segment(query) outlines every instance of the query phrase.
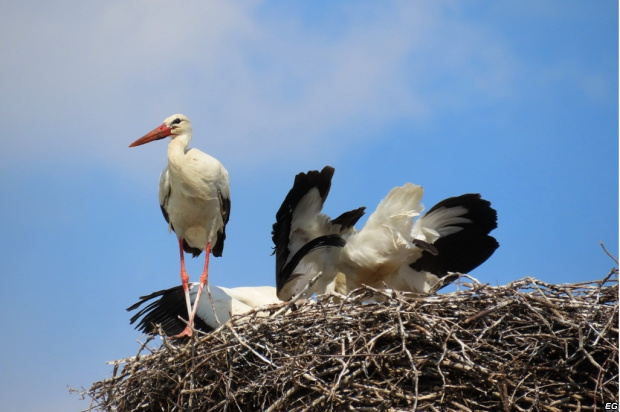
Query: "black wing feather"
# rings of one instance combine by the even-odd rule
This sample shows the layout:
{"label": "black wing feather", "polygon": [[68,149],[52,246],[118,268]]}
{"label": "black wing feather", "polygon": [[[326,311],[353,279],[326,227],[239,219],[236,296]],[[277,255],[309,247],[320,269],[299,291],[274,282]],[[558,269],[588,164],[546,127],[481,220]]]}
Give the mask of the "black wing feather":
{"label": "black wing feather", "polygon": [[460,231],[440,238],[433,244],[438,253],[434,255],[428,251],[424,251],[421,258],[411,264],[411,268],[417,271],[428,271],[440,277],[446,276],[448,272],[468,273],[486,261],[499,246],[497,240],[488,234],[497,227],[497,211],[491,207],[491,202],[481,198],[481,194],[465,194],[460,196],[446,199],[437,204],[425,214],[429,215],[441,208],[464,207],[468,212],[461,216],[468,219],[472,222],[453,225],[463,228]]}
{"label": "black wing feather", "polygon": [[311,252],[318,249],[328,247],[345,247],[346,242],[339,234],[332,234],[330,235],[320,236],[310,241],[300,248],[286,265],[282,271],[276,273],[276,281],[277,293],[279,293],[286,283],[290,281],[294,270],[305,256]]}
{"label": "black wing feather", "polygon": [[331,182],[335,169],[329,166],[325,166],[321,171],[314,170],[307,173],[300,173],[296,175],[293,186],[285,198],[280,208],[276,214],[276,221],[273,225],[272,230],[272,240],[274,244],[274,253],[276,256],[276,284],[278,280],[291,252],[288,248],[290,237],[291,226],[293,213],[301,200],[312,188],[317,188],[323,202],[324,202],[328,195],[331,187]]}
{"label": "black wing feather", "polygon": [[220,203],[220,208],[222,216],[223,224],[221,231],[218,231],[217,236],[216,242],[212,249],[212,252],[215,257],[219,257],[222,256],[224,246],[224,242],[226,238],[225,228],[229,220],[230,214],[231,205],[230,198],[223,197],[221,191],[218,191]]}
{"label": "black wing feather", "polygon": [[[137,309],[144,304],[147,304],[143,308],[130,319],[130,324],[139,323],[134,327],[144,333],[153,334],[159,333],[157,325],[160,325],[164,333],[169,336],[175,335],[181,333],[184,329],[186,324],[178,318],[188,319],[187,307],[185,301],[184,291],[182,286],[176,287],[151,293],[150,295],[142,296],[138,302],[128,308],[127,311],[132,311]],[[205,332],[213,331],[213,328],[206,324],[203,320],[196,316],[194,322],[194,328]]]}
{"label": "black wing feather", "polygon": [[339,216],[331,221],[332,225],[337,225],[337,224],[341,225],[341,232],[346,229],[352,228],[359,220],[365,213],[365,207],[360,207],[360,208],[343,213]]}

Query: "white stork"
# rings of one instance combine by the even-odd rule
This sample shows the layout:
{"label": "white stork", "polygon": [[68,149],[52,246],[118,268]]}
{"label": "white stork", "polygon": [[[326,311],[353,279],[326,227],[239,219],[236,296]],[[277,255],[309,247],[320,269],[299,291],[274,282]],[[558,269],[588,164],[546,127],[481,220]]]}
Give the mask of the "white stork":
{"label": "white stork", "polygon": [[[270,286],[227,288],[215,286],[210,288],[214,306],[204,300],[194,304],[196,311],[194,322],[194,329],[209,332],[219,327],[218,321],[223,324],[233,316],[245,313],[254,308],[268,305],[281,303],[276,294],[276,289]],[[136,328],[145,333],[158,333],[157,325],[161,325],[164,334],[170,336],[179,334],[185,329],[186,324],[178,318],[184,316],[186,308],[185,301],[185,295],[182,285],[173,288],[156,292],[149,295],[140,297],[140,301],[129,307],[128,311],[136,310],[144,304],[148,304],[130,319],[130,324],[137,323]],[[201,286],[197,283],[191,283],[189,290],[191,302],[196,302],[198,291]],[[214,317],[213,306],[218,320]]]}
{"label": "white stork", "polygon": [[343,214],[356,217],[343,225],[335,225],[342,216],[333,220],[320,212],[328,193],[334,169],[328,166],[321,170],[297,174],[294,184],[277,214],[272,233],[276,257],[276,284],[280,299],[285,300],[302,290],[310,279],[322,272],[321,279],[305,294],[337,292],[344,294],[364,284],[419,293],[429,293],[432,287],[442,278],[449,281],[448,272],[469,272],[487,260],[500,245],[489,234],[497,225],[497,212],[478,194],[467,194],[442,201],[416,220],[423,210],[421,203],[423,188],[410,183],[392,189],[371,215],[363,228],[358,232],[352,227],[361,216],[363,208]]}
{"label": "white stork", "polygon": [[[168,147],[168,164],[161,173],[159,185],[159,201],[162,212],[171,229],[175,232],[178,238],[181,266],[180,274],[189,318],[187,326],[177,337],[191,336],[194,319],[203,289],[208,281],[208,267],[210,253],[217,257],[222,255],[226,235],[225,229],[230,213],[230,193],[228,172],[218,160],[197,149],[188,149],[192,136],[192,127],[188,118],[180,114],[176,114],[165,119],[164,123],[130,145],[132,147],[170,136],[171,140]],[[185,269],[184,251],[196,257],[205,251],[205,261],[194,306],[192,307],[189,291],[189,277]]]}
{"label": "white stork", "polygon": [[334,168],[327,166],[319,172],[315,170],[296,175],[293,187],[287,195],[276,215],[276,222],[273,226],[272,237],[276,259],[276,284],[279,298],[286,301],[302,290],[315,275],[323,273],[313,286],[306,291],[306,295],[323,294],[339,290],[335,284],[337,268],[335,266],[341,249],[346,243],[345,239],[354,231],[353,225],[365,214],[365,206],[344,213],[335,219],[321,213],[323,205],[330,191]]}

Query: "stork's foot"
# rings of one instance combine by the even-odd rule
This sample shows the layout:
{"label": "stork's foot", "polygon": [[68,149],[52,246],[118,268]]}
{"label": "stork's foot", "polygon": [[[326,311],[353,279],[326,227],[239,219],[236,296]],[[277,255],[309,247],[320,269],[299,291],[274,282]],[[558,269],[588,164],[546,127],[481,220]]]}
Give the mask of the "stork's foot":
{"label": "stork's foot", "polygon": [[193,329],[188,325],[187,325],[184,330],[180,333],[176,335],[172,336],[172,339],[178,339],[182,338],[189,337],[193,336]]}

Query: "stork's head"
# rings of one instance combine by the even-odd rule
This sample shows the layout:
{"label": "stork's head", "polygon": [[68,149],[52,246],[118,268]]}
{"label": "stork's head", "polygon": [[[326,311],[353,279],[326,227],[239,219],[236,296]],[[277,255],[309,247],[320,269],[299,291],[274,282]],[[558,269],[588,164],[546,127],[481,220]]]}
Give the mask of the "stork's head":
{"label": "stork's head", "polygon": [[175,114],[165,119],[162,125],[154,129],[139,139],[130,144],[129,147],[135,147],[155,140],[159,140],[169,136],[173,139],[181,135],[185,136],[189,144],[189,139],[191,139],[192,129],[191,123],[187,117],[181,114]]}

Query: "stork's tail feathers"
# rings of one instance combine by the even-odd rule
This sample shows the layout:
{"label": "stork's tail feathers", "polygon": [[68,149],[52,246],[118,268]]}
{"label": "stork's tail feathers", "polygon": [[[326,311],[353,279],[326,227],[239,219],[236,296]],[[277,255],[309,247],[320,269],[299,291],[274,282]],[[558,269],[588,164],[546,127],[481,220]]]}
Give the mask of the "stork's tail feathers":
{"label": "stork's tail feathers", "polygon": [[341,234],[345,229],[353,228],[358,221],[365,213],[365,207],[362,207],[343,213],[339,216],[331,221],[333,226],[340,225],[340,230]]}
{"label": "stork's tail feathers", "polygon": [[468,273],[486,261],[499,246],[497,240],[488,234],[497,227],[497,211],[491,207],[491,202],[481,198],[480,194],[466,194],[456,197],[448,198],[438,203],[416,222],[416,229],[438,232],[439,237],[433,244],[438,253],[434,255],[428,251],[424,251],[421,258],[410,264],[411,268],[418,271],[428,271],[441,278],[450,272]]}
{"label": "stork's tail feathers", "polygon": [[[142,296],[138,302],[128,308],[127,311],[132,311],[137,309],[144,304],[147,305],[141,309],[131,318],[130,324],[138,323],[135,328],[144,333],[155,334],[159,332],[157,325],[161,325],[162,330],[166,336],[170,336],[177,335],[183,331],[187,324],[178,318],[187,319],[188,315],[183,286],[176,287],[151,293],[150,295]],[[214,330],[198,317],[194,317],[194,328],[202,331],[207,332]]]}
{"label": "stork's tail feathers", "polygon": [[411,226],[412,219],[417,216],[422,212],[423,208],[421,201],[423,194],[423,187],[410,183],[406,183],[405,185],[393,188],[388,194],[380,203],[376,209],[371,215],[365,225],[369,227],[384,225],[391,227],[400,232],[405,228]]}

